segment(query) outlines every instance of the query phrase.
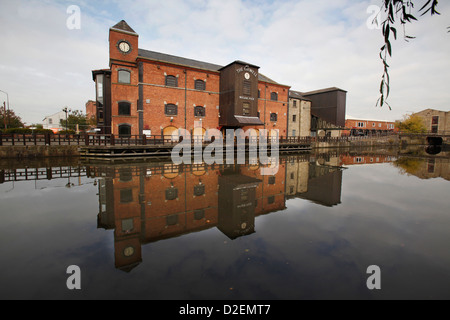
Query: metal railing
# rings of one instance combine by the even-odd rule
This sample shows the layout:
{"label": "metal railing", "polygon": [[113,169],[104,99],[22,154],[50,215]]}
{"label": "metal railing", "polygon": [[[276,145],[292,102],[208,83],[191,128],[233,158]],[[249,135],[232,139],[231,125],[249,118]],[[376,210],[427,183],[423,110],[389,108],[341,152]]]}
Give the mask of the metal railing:
{"label": "metal railing", "polygon": [[[131,135],[125,136],[110,134],[4,134],[0,133],[0,146],[16,146],[63,145],[68,146],[72,145],[81,146],[162,146],[173,146],[181,142],[183,138],[174,137],[170,135],[155,135],[151,136],[141,135]],[[275,137],[268,137],[267,143],[273,143],[277,141],[281,144],[291,144],[295,145],[308,144],[316,142],[328,142],[332,143],[353,141],[357,141],[401,135],[432,136],[449,136],[450,133],[445,134],[441,133],[436,134],[432,133],[420,134],[413,134],[400,132],[386,135],[351,136],[331,137],[289,137],[283,136]],[[203,136],[191,136],[191,143],[209,143],[215,140],[214,138],[206,140]],[[245,143],[259,143],[259,137],[255,136],[245,137]]]}

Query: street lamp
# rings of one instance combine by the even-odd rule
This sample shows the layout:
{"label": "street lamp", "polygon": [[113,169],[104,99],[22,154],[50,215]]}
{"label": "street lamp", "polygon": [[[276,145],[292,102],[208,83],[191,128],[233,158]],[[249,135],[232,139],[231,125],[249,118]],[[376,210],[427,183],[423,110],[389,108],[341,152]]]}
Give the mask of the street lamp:
{"label": "street lamp", "polygon": [[68,111],[69,111],[67,107],[66,107],[61,111],[64,111],[66,116],[66,124],[65,128],[66,126],[66,131],[68,131],[68,120],[67,115]]}
{"label": "street lamp", "polygon": [[9,124],[9,109],[10,111],[9,104],[9,97],[8,93],[2,90],[0,90],[0,92],[2,92],[6,94],[7,96],[7,106],[8,110],[7,115],[8,118],[7,123],[5,126],[5,128],[6,130]]}

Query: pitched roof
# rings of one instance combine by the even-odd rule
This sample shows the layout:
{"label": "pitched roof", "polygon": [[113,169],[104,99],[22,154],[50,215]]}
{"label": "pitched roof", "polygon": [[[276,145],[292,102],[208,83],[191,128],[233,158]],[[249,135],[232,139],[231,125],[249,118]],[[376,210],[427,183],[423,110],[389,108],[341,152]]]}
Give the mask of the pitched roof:
{"label": "pitched roof", "polygon": [[[162,53],[158,52],[141,49],[138,49],[138,57],[144,58],[156,61],[172,63],[173,64],[191,67],[199,69],[207,70],[212,71],[219,72],[219,70],[223,68],[223,66],[202,61],[181,57]],[[267,82],[275,84],[279,84],[278,83],[258,72],[258,78],[260,81]]]}
{"label": "pitched roof", "polygon": [[346,92],[348,91],[335,87],[330,87],[332,88],[328,88],[312,91],[308,92],[304,92],[301,94],[305,96],[312,95],[322,93],[336,91],[341,91]]}
{"label": "pitched roof", "polygon": [[307,101],[311,101],[311,100],[303,96],[303,94],[301,92],[293,90],[290,90],[289,93],[289,97],[294,98],[295,98]]}
{"label": "pitched roof", "polygon": [[121,31],[125,31],[125,32],[137,35],[137,33],[125,22],[127,21],[122,20],[121,21],[112,27],[111,28],[111,29]]}
{"label": "pitched roof", "polygon": [[192,67],[207,70],[214,71],[218,71],[222,66],[201,61],[185,58],[167,54],[146,50],[142,49],[138,49],[138,56],[141,57],[157,61],[173,63],[174,64]]}

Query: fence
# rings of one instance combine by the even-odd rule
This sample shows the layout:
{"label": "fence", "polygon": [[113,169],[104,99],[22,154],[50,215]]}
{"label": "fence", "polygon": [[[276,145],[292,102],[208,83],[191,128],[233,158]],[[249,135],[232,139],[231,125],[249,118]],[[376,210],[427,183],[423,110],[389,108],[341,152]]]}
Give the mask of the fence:
{"label": "fence", "polygon": [[[59,145],[97,146],[126,146],[167,145],[172,146],[177,144],[182,141],[182,137],[178,138],[171,136],[156,136],[137,135],[123,136],[118,136],[111,134],[0,134],[0,146],[4,146]],[[314,142],[338,142],[357,141],[370,139],[375,137],[365,136],[320,137],[290,137],[281,136],[277,137],[269,137],[267,142],[272,143],[277,141],[281,144],[291,144],[295,145],[304,144],[310,144]],[[190,140],[194,143],[207,143],[214,141],[214,137],[210,140],[205,140],[203,136],[193,136]],[[258,143],[259,137],[253,136],[245,139],[249,143]]]}
{"label": "fence", "polygon": [[154,145],[171,145],[179,143],[179,140],[173,139],[172,136],[156,136],[148,137],[144,135],[137,135],[124,137],[112,135],[96,134],[0,134],[0,146],[9,146],[52,145],[59,145],[98,146],[131,146]]}

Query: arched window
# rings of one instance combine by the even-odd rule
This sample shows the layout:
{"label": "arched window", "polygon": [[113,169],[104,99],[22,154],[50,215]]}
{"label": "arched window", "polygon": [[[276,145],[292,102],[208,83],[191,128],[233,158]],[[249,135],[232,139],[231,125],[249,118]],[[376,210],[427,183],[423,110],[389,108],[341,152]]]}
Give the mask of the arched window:
{"label": "arched window", "polygon": [[131,72],[127,70],[121,69],[119,70],[118,71],[118,81],[119,83],[130,84],[131,80]]}
{"label": "arched window", "polygon": [[123,125],[119,125],[119,137],[130,137],[131,135],[131,126],[127,124],[121,124]]}
{"label": "arched window", "polygon": [[166,104],[165,107],[165,115],[170,116],[176,116],[178,113],[178,106],[174,104]]}
{"label": "arched window", "polygon": [[200,106],[196,106],[194,109],[194,116],[197,117],[205,117],[206,111],[204,107]]}
{"label": "arched window", "polygon": [[194,186],[194,196],[201,196],[205,194],[205,185],[201,184]]}
{"label": "arched window", "polygon": [[270,121],[275,122],[277,122],[277,114],[275,113],[271,113],[270,116]]}
{"label": "arched window", "polygon": [[174,87],[178,87],[178,81],[177,77],[171,75],[167,75],[165,79],[165,85],[168,86]]}
{"label": "arched window", "polygon": [[171,200],[176,200],[174,199],[178,198],[178,189],[176,188],[171,187],[171,188],[166,189],[166,200],[170,201]]}
{"label": "arched window", "polygon": [[195,80],[195,89],[198,90],[203,90],[203,92],[206,88],[206,84],[205,81],[201,80]]}
{"label": "arched window", "polygon": [[130,116],[131,114],[131,104],[130,102],[122,101],[118,103],[118,113],[119,115],[123,115]]}
{"label": "arched window", "polygon": [[274,92],[272,92],[271,95],[271,100],[274,101],[278,101],[278,93]]}

